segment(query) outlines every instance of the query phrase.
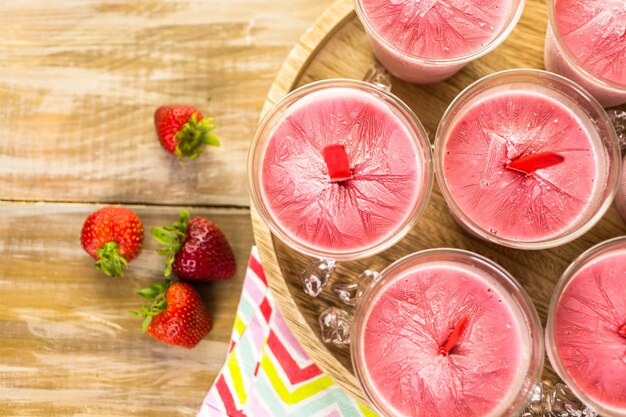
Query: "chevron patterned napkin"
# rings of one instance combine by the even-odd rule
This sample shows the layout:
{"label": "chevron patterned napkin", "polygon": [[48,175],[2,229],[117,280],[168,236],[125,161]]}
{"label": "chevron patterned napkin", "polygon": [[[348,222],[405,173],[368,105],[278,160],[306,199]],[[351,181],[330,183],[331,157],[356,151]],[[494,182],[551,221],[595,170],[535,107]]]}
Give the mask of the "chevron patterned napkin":
{"label": "chevron patterned napkin", "polygon": [[322,372],[305,352],[288,328],[283,317],[275,306],[260,262],[257,248],[253,247],[246,273],[243,289],[231,338],[230,350],[226,361],[202,405],[197,417],[377,417],[374,413],[353,401]]}

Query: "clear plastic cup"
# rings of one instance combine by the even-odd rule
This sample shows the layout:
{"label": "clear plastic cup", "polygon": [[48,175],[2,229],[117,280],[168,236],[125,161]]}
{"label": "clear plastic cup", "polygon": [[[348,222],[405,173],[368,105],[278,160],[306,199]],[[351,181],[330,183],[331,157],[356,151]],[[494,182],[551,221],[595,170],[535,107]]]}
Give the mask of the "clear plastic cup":
{"label": "clear plastic cup", "polygon": [[[341,260],[351,260],[370,256],[390,247],[399,241],[414,227],[427,204],[432,187],[433,177],[430,142],[422,125],[413,112],[400,100],[384,88],[366,82],[346,79],[334,79],[316,82],[295,90],[275,105],[262,120],[250,149],[248,161],[248,174],[252,201],[262,219],[276,236],[292,248],[300,252],[320,259]],[[267,147],[277,129],[291,120],[290,112],[306,100],[306,106],[314,106],[317,99],[324,92],[331,93],[336,91],[343,92],[348,96],[358,93],[373,101],[371,106],[397,121],[403,128],[411,144],[409,152],[413,152],[416,161],[415,178],[417,192],[404,211],[396,214],[395,218],[387,219],[392,226],[386,226],[387,232],[375,239],[363,239],[348,248],[333,247],[333,241],[337,242],[342,238],[331,229],[329,233],[331,244],[320,245],[305,233],[297,234],[295,223],[313,222],[318,221],[306,213],[307,207],[302,208],[302,217],[286,222],[270,200],[264,187],[263,170]],[[376,157],[386,158],[378,168],[373,168],[380,176],[380,180],[387,182],[385,188],[390,189],[397,185],[395,177],[384,172],[392,173],[395,162],[400,155],[394,154],[392,139],[386,145],[382,142],[375,147]],[[333,224],[338,229],[353,221],[344,210],[338,209],[324,196],[310,203],[330,213]],[[332,114],[318,120],[312,112],[306,123],[311,129],[320,126],[336,129],[344,122],[335,120]],[[293,186],[296,191],[306,185],[297,178],[298,172],[309,168],[308,158],[302,158],[294,171],[289,171],[289,186]],[[365,219],[371,219],[380,214],[374,208],[384,206],[387,202],[380,201],[363,208],[362,214]],[[341,138],[347,149],[356,145],[356,136],[349,126],[349,133]],[[372,160],[367,156],[358,163],[366,167]],[[325,168],[320,164],[319,176],[326,176]],[[311,138],[312,149],[316,147],[318,138]],[[302,137],[289,139],[297,146]],[[371,224],[377,227],[382,222],[375,218]],[[346,97],[344,105],[350,106],[350,99]],[[327,187],[333,187],[329,179]],[[340,102],[344,97],[336,97]],[[321,152],[320,148],[312,152]]]}
{"label": "clear plastic cup", "polygon": [[[569,48],[559,29],[556,17],[556,5],[559,0],[548,0],[548,14],[549,20],[544,51],[544,64],[547,70],[561,75],[581,85],[605,107],[617,106],[626,102],[626,84],[621,84],[603,77],[595,72],[576,57]],[[589,0],[577,0],[582,4]]]}
{"label": "clear plastic cup", "polygon": [[[625,314],[622,301],[626,295],[626,237],[619,237],[601,243],[591,248],[579,256],[565,271],[555,287],[550,303],[545,334],[547,354],[553,368],[576,396],[586,405],[602,416],[621,417],[626,416],[626,400],[623,396],[624,383],[623,371],[626,367],[625,356],[626,343],[618,333],[621,326],[626,326],[626,316],[619,317],[620,313]],[[603,384],[618,390],[611,393],[616,398],[621,396],[621,407],[608,402],[608,391]],[[609,379],[613,374],[614,381],[602,380],[602,373],[608,371]],[[575,333],[575,339],[567,339],[572,333],[572,329]],[[589,363],[590,356],[598,362]],[[612,300],[620,304],[616,308]]]}
{"label": "clear plastic cup", "polygon": [[[546,70],[559,74],[577,83],[583,87],[601,103],[605,107],[615,106],[626,103],[626,84],[621,84],[603,77],[595,72],[579,60],[571,51],[559,30],[556,17],[555,9],[555,5],[560,0],[548,0],[548,9],[549,21],[546,36],[544,52],[544,63]],[[589,0],[576,0],[582,4]]]}
{"label": "clear plastic cup", "polygon": [[[449,311],[457,309],[470,312],[467,326],[458,340],[458,351],[450,350],[451,367],[461,374],[452,378],[460,384],[468,384],[467,390],[496,386],[502,389],[490,410],[485,409],[485,416],[517,416],[527,404],[541,376],[544,357],[543,334],[540,320],[531,299],[520,284],[504,269],[489,259],[468,251],[444,248],[423,251],[407,256],[395,262],[382,271],[378,278],[365,292],[359,300],[351,329],[351,357],[356,376],[370,402],[382,416],[397,417],[411,414],[400,411],[377,385],[398,381],[397,394],[410,400],[413,395],[403,392],[401,386],[411,381],[411,387],[422,387],[423,392],[430,393],[429,376],[436,379],[435,386],[443,381],[431,373],[432,369],[419,366],[412,367],[412,362],[406,359],[396,364],[405,371],[395,373],[385,381],[373,379],[374,372],[367,367],[380,362],[366,359],[366,350],[373,348],[366,345],[366,334],[376,331],[376,305],[394,300],[406,305],[402,312],[394,315],[390,306],[388,315],[397,329],[389,329],[399,341],[402,335],[410,341],[413,334],[432,331],[433,335],[422,337],[408,345],[413,346],[424,341],[426,345],[419,348],[430,351],[429,337],[434,336],[433,356],[438,357],[437,345],[444,339],[448,331],[446,316],[455,317],[463,312]],[[493,322],[480,324],[479,320],[489,320],[479,312],[490,302],[511,312],[501,316],[494,314],[493,320],[503,320],[497,325],[508,329],[517,329],[520,346],[517,372],[508,381],[503,375],[501,386],[493,381],[476,384],[477,375],[469,379],[472,372],[491,374],[492,369],[484,369],[498,363],[496,349],[488,360],[490,364],[484,368],[478,363],[458,362],[458,367],[454,354],[465,356],[470,360],[485,360],[484,355],[476,355],[468,344],[477,342],[481,345],[484,337],[490,337],[488,329],[493,329]],[[415,295],[395,288],[402,280],[411,280],[411,273],[422,268],[434,267],[451,268],[453,274],[461,270],[485,283],[486,292],[471,296],[462,292],[469,288],[467,283],[459,284],[459,288],[450,289],[446,280],[445,289],[425,287],[417,283]],[[440,403],[437,396],[433,396],[431,406],[445,409],[469,406],[465,403],[460,404]],[[459,300],[466,300],[467,304],[453,300],[442,301],[440,291],[452,291]],[[448,358],[439,357],[440,362],[435,364],[445,368]],[[425,300],[430,307],[412,306]],[[405,322],[415,320],[417,330]],[[401,356],[393,352],[387,352],[386,357]],[[438,332],[437,326],[444,327],[445,333]],[[453,397],[455,389],[446,393]],[[394,346],[402,343],[394,339]],[[489,301],[480,300],[481,294]],[[502,344],[510,346],[504,338]],[[375,326],[368,330],[368,323]]]}
{"label": "clear plastic cup", "polygon": [[[492,74],[476,82],[464,90],[450,105],[442,118],[436,135],[434,156],[435,160],[435,170],[440,188],[452,215],[462,227],[476,236],[501,245],[515,248],[536,250],[559,246],[580,237],[593,227],[605,213],[613,201],[621,171],[620,149],[616,132],[607,113],[595,99],[579,86],[563,77],[545,71],[526,69],[517,69]],[[597,171],[587,202],[573,220],[561,228],[546,229],[545,237],[539,233],[531,238],[508,236],[492,228],[483,220],[478,221],[481,213],[466,205],[464,210],[457,201],[467,197],[457,190],[454,196],[450,188],[459,180],[446,173],[445,160],[451,135],[460,119],[477,105],[499,94],[505,94],[521,92],[549,98],[556,108],[560,107],[569,109],[584,128],[594,151]],[[497,174],[480,182],[480,186],[485,185],[487,194],[499,185],[507,173],[503,162]],[[528,194],[510,204],[502,201],[502,209],[493,216],[505,215],[527,200],[536,198],[533,188]],[[554,192],[549,193],[545,188],[556,190],[555,185],[544,182],[546,175],[536,176],[537,182],[542,181],[540,190],[542,198],[554,198]],[[570,182],[583,180],[572,173],[562,172],[563,176]],[[524,217],[511,219],[511,227],[526,221]],[[531,181],[535,178],[535,173],[519,179]],[[468,156],[468,163],[478,159],[478,155]],[[500,110],[493,110],[489,117],[496,115]],[[544,123],[553,123],[552,118]],[[513,141],[515,133],[508,139]],[[505,194],[502,199],[511,197]],[[558,199],[553,204],[560,204]],[[539,220],[532,220],[540,225]]]}
{"label": "clear plastic cup", "polygon": [[[389,72],[398,78],[412,83],[425,84],[439,82],[453,75],[470,62],[492,51],[508,37],[516,25],[523,11],[524,5],[524,0],[508,0],[501,2],[509,6],[508,12],[501,27],[490,41],[479,47],[461,55],[438,58],[430,58],[412,54],[392,43],[382,34],[374,28],[364,8],[364,0],[354,0],[356,12],[367,33],[371,45],[376,56]],[[413,2],[415,0],[402,0],[389,3]],[[474,14],[470,11],[469,15],[475,18]],[[468,4],[473,2],[468,0]],[[481,30],[478,26],[477,31]]]}

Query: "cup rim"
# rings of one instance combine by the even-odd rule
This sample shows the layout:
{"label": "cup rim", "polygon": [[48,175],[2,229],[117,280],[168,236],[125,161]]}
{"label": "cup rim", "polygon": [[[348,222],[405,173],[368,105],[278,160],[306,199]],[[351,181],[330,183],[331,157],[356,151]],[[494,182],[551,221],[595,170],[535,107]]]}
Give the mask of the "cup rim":
{"label": "cup rim", "polygon": [[580,255],[568,266],[559,279],[553,292],[549,305],[545,331],[545,340],[546,350],[549,361],[556,372],[563,381],[582,402],[602,415],[609,415],[622,417],[626,416],[626,409],[621,411],[606,407],[589,397],[581,390],[570,376],[563,364],[556,345],[555,328],[556,312],[562,293],[578,272],[592,261],[598,257],[619,248],[626,249],[626,236],[620,236],[602,242],[591,247]]}
{"label": "cup rim", "polygon": [[[264,222],[275,236],[292,248],[307,255],[322,259],[331,259],[340,261],[355,260],[374,255],[387,249],[394,245],[407,235],[420,219],[429,201],[434,181],[434,176],[431,145],[427,132],[414,112],[401,100],[390,92],[375,84],[363,81],[341,78],[317,81],[300,87],[291,92],[275,104],[264,116],[260,122],[248,152],[248,182],[251,199],[254,206]],[[397,116],[404,118],[403,124],[412,131],[411,140],[420,156],[423,172],[420,176],[422,185],[419,195],[412,203],[408,216],[400,226],[383,240],[377,243],[345,251],[335,251],[325,250],[302,240],[295,239],[275,221],[264,201],[261,191],[261,174],[262,164],[256,161],[259,152],[263,152],[262,138],[265,131],[270,128],[269,123],[285,106],[297,100],[307,92],[336,87],[351,88],[357,88],[377,96],[377,99],[386,100],[398,110]]]}
{"label": "cup rim", "polygon": [[621,92],[626,92],[626,84],[621,84],[596,74],[590,70],[581,62],[575,57],[561,35],[556,19],[555,12],[555,0],[548,0],[548,21],[554,37],[560,51],[565,58],[577,71],[581,72],[583,76],[589,79],[603,88],[617,90]]}
{"label": "cup rim", "polygon": [[357,305],[351,326],[350,347],[351,361],[355,375],[363,391],[370,402],[382,415],[387,415],[380,411],[379,403],[371,391],[361,363],[362,359],[359,353],[360,341],[364,327],[365,316],[369,311],[369,298],[376,296],[385,283],[383,280],[407,264],[411,264],[409,268],[421,263],[436,262],[428,257],[435,256],[451,256],[459,258],[458,264],[462,260],[473,261],[502,285],[502,281],[513,288],[517,296],[513,298],[513,302],[518,305],[517,311],[524,319],[528,327],[528,334],[531,338],[530,342],[531,354],[528,361],[528,365],[526,382],[521,386],[521,392],[526,391],[522,396],[512,398],[509,407],[519,400],[519,403],[510,415],[517,415],[529,401],[534,387],[540,380],[543,370],[545,351],[542,324],[533,301],[524,288],[509,272],[497,263],[486,257],[470,251],[454,248],[443,247],[419,251],[405,256],[386,267],[366,290]]}
{"label": "cup rim", "polygon": [[[621,174],[621,150],[618,138],[610,118],[605,110],[593,96],[580,86],[572,81],[560,75],[543,70],[522,68],[516,68],[497,72],[486,76],[476,81],[464,89],[451,103],[442,117],[435,136],[434,151],[434,160],[435,172],[441,192],[452,215],[465,227],[471,232],[483,239],[511,248],[529,250],[537,250],[553,248],[566,244],[584,235],[602,218],[612,204],[619,182]],[[449,129],[447,125],[452,114],[466,97],[486,83],[495,79],[518,77],[544,77],[555,83],[561,83],[570,88],[587,102],[606,125],[610,136],[610,146],[613,150],[607,177],[610,181],[605,185],[608,192],[602,203],[591,217],[578,228],[563,236],[557,236],[538,241],[523,241],[507,239],[489,233],[466,216],[453,198],[446,184],[443,168],[444,143],[447,139],[444,132]]]}
{"label": "cup rim", "polygon": [[427,58],[408,53],[400,49],[387,40],[374,29],[366,15],[362,5],[362,0],[353,0],[355,10],[360,21],[369,35],[373,37],[376,41],[396,53],[407,59],[415,61],[420,64],[433,65],[440,65],[463,64],[481,57],[494,50],[508,38],[518,23],[524,10],[525,0],[510,0],[518,2],[517,8],[511,17],[508,23],[494,39],[476,51],[462,56],[450,58]]}

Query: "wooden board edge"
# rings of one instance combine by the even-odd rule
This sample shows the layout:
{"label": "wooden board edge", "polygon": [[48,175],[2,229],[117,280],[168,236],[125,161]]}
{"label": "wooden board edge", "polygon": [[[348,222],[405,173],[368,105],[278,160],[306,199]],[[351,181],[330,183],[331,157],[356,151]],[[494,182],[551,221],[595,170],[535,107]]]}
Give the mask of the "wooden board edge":
{"label": "wooden board edge", "polygon": [[332,36],[336,32],[351,18],[355,15],[352,0],[337,0],[309,27],[289,54],[279,70],[269,91],[261,113],[261,118],[279,101],[296,86],[302,74],[318,52]]}
{"label": "wooden board edge", "polygon": [[[278,307],[284,316],[289,327],[308,354],[327,375],[334,374],[333,381],[350,396],[361,404],[369,404],[368,400],[359,388],[359,384],[352,372],[336,373],[337,369],[345,368],[319,340],[299,310],[282,275],[271,234],[252,203],[251,212],[253,231],[268,282]],[[270,89],[261,114],[261,119],[280,100],[293,90],[310,61],[332,35],[354,16],[353,0],[336,0],[304,34],[290,53],[281,67]]]}

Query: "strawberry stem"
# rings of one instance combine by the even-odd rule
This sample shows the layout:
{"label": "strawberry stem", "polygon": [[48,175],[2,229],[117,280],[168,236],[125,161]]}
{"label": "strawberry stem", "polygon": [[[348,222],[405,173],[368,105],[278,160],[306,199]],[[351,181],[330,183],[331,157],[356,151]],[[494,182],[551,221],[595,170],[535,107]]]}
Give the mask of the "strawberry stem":
{"label": "strawberry stem", "polygon": [[95,266],[106,274],[113,277],[119,277],[123,275],[123,268],[128,266],[128,262],[119,252],[119,247],[117,243],[113,242],[109,242],[97,251],[99,258],[95,265]]}
{"label": "strawberry stem", "polygon": [[196,159],[207,145],[216,146],[220,146],[219,140],[211,131],[217,127],[212,124],[212,118],[201,118],[199,121],[197,113],[193,113],[188,122],[175,134],[174,139],[177,143],[175,153],[181,161],[183,157],[191,159]]}
{"label": "strawberry stem", "polygon": [[323,152],[323,156],[327,166],[331,182],[340,182],[352,179],[352,170],[351,172],[348,156],[343,145],[334,144],[336,145],[330,145],[324,148]]}
{"label": "strawberry stem", "polygon": [[172,271],[172,267],[176,255],[180,249],[186,238],[186,232],[190,217],[189,212],[184,209],[180,211],[179,221],[175,222],[170,226],[160,227],[152,227],[151,232],[152,236],[160,243],[165,246],[156,252],[167,257],[164,269],[164,276],[169,277]]}
{"label": "strawberry stem", "polygon": [[166,292],[170,284],[170,280],[165,279],[162,283],[153,285],[137,292],[137,294],[152,302],[151,304],[146,306],[142,306],[139,311],[130,311],[131,314],[138,317],[144,317],[144,320],[142,324],[142,331],[145,332],[151,323],[153,317],[164,311],[167,307],[167,301],[165,297]]}
{"label": "strawberry stem", "polygon": [[447,356],[451,351],[457,344],[459,339],[466,327],[469,321],[468,316],[463,316],[454,328],[449,334],[448,337],[444,343],[440,348],[440,352],[443,356]]}
{"label": "strawberry stem", "polygon": [[537,170],[547,168],[563,162],[565,158],[561,155],[551,152],[543,152],[518,158],[507,163],[506,168],[526,174],[530,174]]}
{"label": "strawberry stem", "polygon": [[618,331],[618,334],[623,337],[626,338],[626,323],[623,325],[622,325]]}

